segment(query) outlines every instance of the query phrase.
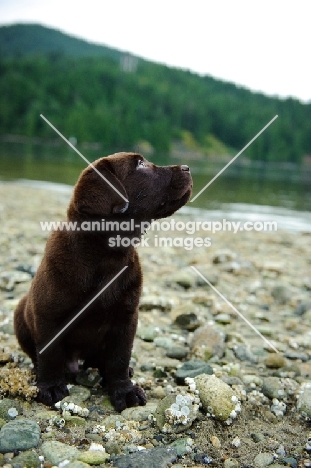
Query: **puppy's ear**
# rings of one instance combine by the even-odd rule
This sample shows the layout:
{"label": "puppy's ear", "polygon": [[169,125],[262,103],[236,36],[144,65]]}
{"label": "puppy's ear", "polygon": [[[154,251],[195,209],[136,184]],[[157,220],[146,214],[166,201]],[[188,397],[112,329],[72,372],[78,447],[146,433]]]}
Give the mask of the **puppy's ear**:
{"label": "puppy's ear", "polygon": [[[92,164],[97,170],[90,166],[83,171],[76,185],[71,205],[73,205],[74,210],[81,214],[92,216],[108,216],[112,214],[123,213],[128,209],[128,197],[125,189],[120,181],[112,171],[114,166],[108,160],[102,159]],[[123,199],[120,194],[125,198]]]}

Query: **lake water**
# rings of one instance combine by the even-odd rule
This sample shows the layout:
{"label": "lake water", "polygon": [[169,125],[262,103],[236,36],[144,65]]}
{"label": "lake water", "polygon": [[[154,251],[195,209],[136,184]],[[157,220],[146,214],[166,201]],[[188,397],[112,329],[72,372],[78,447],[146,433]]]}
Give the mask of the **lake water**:
{"label": "lake water", "polygon": [[[228,219],[277,219],[281,226],[288,228],[311,231],[311,168],[302,168],[290,165],[269,165],[262,163],[246,163],[237,159],[192,203],[188,204],[183,211],[196,217],[208,216],[214,219],[224,216]],[[87,164],[69,147],[63,142],[46,145],[39,144],[7,143],[1,142],[0,147],[0,180],[37,181],[45,181],[57,184],[74,185],[81,171]],[[165,156],[155,158],[148,158],[157,164],[189,164],[194,182],[193,197],[223,168],[226,162],[216,162],[197,160],[185,157],[181,160]],[[88,146],[78,149],[91,162],[107,153],[101,149]],[[59,189],[64,188],[63,185],[46,184],[48,188]]]}

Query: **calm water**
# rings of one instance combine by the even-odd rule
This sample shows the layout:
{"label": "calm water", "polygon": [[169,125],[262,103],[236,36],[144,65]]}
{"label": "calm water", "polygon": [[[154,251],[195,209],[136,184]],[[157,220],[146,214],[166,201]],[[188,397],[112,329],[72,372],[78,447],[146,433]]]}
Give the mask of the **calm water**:
{"label": "calm water", "polygon": [[[236,211],[241,212],[269,212],[269,207],[288,210],[288,216],[292,216],[293,211],[311,212],[311,167],[307,170],[288,165],[280,167],[273,165],[268,166],[260,163],[247,165],[241,163],[238,159],[222,174],[192,203],[188,205],[194,212],[199,213],[196,209],[215,210],[221,210],[227,213]],[[61,143],[54,145],[48,145],[12,143],[0,143],[0,180],[23,180],[46,181],[74,185],[81,171],[85,166],[84,162],[66,143]],[[149,159],[158,164],[189,164],[194,182],[194,196],[224,167],[225,163],[218,164],[184,158],[180,160],[162,156]],[[90,162],[106,154],[105,150],[88,147],[78,148]]]}

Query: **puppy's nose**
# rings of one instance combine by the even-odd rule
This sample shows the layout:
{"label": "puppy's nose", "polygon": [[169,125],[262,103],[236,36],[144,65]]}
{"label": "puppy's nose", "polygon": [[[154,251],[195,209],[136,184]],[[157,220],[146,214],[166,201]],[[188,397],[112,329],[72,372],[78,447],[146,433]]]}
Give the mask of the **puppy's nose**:
{"label": "puppy's nose", "polygon": [[181,165],[181,170],[183,171],[187,171],[188,173],[190,169],[189,168],[187,165]]}

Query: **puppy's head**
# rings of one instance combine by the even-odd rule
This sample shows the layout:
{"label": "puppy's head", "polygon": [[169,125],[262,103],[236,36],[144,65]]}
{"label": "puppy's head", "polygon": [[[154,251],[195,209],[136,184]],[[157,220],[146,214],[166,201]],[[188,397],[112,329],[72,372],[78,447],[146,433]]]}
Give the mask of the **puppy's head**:
{"label": "puppy's head", "polygon": [[83,171],[76,185],[72,201],[69,210],[69,216],[75,213],[82,217],[89,218],[113,216],[121,216],[126,218],[145,219],[157,219],[169,216],[185,204],[190,199],[192,188],[192,180],[188,166],[157,166],[149,162],[140,154],[132,153],[118,153],[111,156],[99,159]]}

